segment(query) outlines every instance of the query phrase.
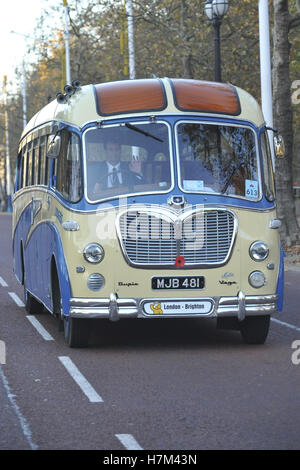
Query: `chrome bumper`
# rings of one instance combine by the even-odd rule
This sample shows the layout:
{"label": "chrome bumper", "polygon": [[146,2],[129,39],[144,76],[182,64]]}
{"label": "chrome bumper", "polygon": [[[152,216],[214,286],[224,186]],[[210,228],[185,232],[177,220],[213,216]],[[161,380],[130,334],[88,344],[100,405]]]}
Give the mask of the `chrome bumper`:
{"label": "chrome bumper", "polygon": [[[113,292],[108,299],[97,299],[71,298],[69,315],[74,318],[105,318],[113,321],[117,321],[122,318],[161,318],[165,315],[148,315],[144,313],[142,306],[145,299],[126,299],[118,298]],[[201,298],[197,300],[210,300],[212,303],[212,310],[207,314],[202,314],[192,313],[181,315],[168,315],[168,318],[176,318],[180,317],[185,318],[216,317],[214,318],[225,317],[237,317],[239,321],[243,321],[246,316],[270,315],[276,312],[276,303],[278,296],[274,294],[270,295],[254,296],[245,296],[241,290],[236,297],[213,297]],[[192,300],[190,299],[180,299],[183,300]]]}

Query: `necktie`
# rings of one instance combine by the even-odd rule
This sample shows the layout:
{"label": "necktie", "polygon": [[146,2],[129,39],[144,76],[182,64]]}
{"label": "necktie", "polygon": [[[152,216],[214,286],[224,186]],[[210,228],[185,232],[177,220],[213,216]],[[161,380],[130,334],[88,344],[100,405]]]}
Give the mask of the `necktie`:
{"label": "necktie", "polygon": [[115,187],[119,185],[119,181],[117,169],[114,167],[112,172],[112,176],[111,180],[112,184],[112,187]]}

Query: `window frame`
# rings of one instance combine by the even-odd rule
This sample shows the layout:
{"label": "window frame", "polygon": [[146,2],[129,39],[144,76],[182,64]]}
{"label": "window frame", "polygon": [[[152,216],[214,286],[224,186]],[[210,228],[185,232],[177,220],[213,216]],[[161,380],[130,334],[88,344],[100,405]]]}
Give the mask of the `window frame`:
{"label": "window frame", "polygon": [[[261,158],[261,162],[263,177],[263,193],[268,202],[272,203],[276,201],[276,190],[275,177],[272,159],[272,155],[271,151],[270,142],[267,129],[263,128],[260,133],[260,144]],[[264,154],[263,145],[263,137],[266,143],[265,147],[266,151]],[[269,190],[272,195],[271,199],[267,196]],[[271,187],[267,189],[266,179],[267,180]]]}
{"label": "window frame", "polygon": [[[61,138],[61,143],[59,155],[57,158],[53,158],[52,175],[52,185],[56,192],[68,203],[75,204],[80,202],[84,196],[83,176],[82,153],[81,138],[81,134],[68,127],[65,127],[59,131]],[[70,143],[70,137],[71,139],[73,134],[78,139],[79,155],[78,161],[80,166],[80,173],[79,177],[80,181],[80,190],[78,193],[78,198],[71,199],[73,198],[69,193],[69,197],[64,193],[60,189],[57,185],[59,183],[58,176],[60,168],[60,165],[63,160],[62,156],[64,151],[66,152],[66,158],[68,153],[68,147]],[[66,132],[71,135],[68,139],[68,144],[66,149],[64,149],[64,145],[62,133]],[[48,143],[49,136],[48,134],[47,139]],[[45,159],[49,160],[50,156]],[[71,186],[70,184],[69,190]],[[49,167],[49,161],[48,164]]]}
{"label": "window frame", "polygon": [[[248,123],[241,123],[231,122],[227,120],[225,121],[217,121],[198,119],[180,119],[175,123],[174,130],[175,142],[176,154],[177,176],[177,182],[178,186],[183,193],[188,194],[195,194],[210,195],[226,197],[230,198],[246,200],[255,203],[261,201],[263,196],[262,185],[262,179],[260,163],[259,152],[258,138],[257,131]],[[243,128],[251,130],[254,136],[255,141],[256,157],[256,161],[258,180],[258,185],[259,193],[258,198],[248,198],[244,196],[233,194],[223,194],[220,192],[212,192],[197,190],[187,190],[182,187],[181,182],[180,155],[179,151],[178,130],[178,126],[182,124],[200,124],[215,126],[232,127],[236,127]]]}
{"label": "window frame", "polygon": [[[86,201],[91,204],[96,204],[100,202],[117,199],[118,198],[125,198],[129,196],[138,196],[152,194],[165,194],[170,192],[174,189],[175,185],[173,153],[172,126],[170,122],[159,117],[160,118],[155,119],[155,124],[164,124],[167,128],[169,144],[169,153],[170,171],[171,181],[170,186],[167,190],[149,191],[134,193],[128,193],[104,197],[94,200],[89,199],[88,194],[87,162],[86,134],[90,131],[98,129],[100,128],[96,125],[88,126],[82,133],[82,149],[83,166],[84,188],[84,196]],[[114,127],[118,128],[123,125],[124,126],[126,122],[136,126],[143,124],[148,124],[150,127],[152,123],[149,119],[137,120],[136,117],[124,120],[111,124],[105,124],[102,129],[110,129]]]}

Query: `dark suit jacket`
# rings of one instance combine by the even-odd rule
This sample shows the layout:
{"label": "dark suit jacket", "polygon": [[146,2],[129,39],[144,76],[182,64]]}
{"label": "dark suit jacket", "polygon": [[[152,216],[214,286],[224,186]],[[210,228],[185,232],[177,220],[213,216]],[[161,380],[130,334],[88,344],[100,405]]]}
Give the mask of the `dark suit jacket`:
{"label": "dark suit jacket", "polygon": [[[106,162],[99,162],[90,174],[89,177],[90,182],[94,185],[97,183],[99,183],[103,190],[108,188],[108,166]],[[122,185],[127,186],[132,186],[145,183],[145,180],[143,176],[131,171],[130,171],[128,162],[120,162],[119,173],[121,173],[122,179]]]}

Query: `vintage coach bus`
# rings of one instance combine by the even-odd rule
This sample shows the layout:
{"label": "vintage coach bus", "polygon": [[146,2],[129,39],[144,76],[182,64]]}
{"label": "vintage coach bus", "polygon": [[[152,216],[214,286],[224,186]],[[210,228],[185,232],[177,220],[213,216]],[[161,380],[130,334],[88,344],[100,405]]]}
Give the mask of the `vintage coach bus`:
{"label": "vintage coach bus", "polygon": [[278,231],[272,163],[267,131],[261,110],[254,98],[240,88],[228,84],[182,79],[157,78],[115,82],[83,86],[76,82],[33,117],[25,129],[20,140],[13,205],[13,247],[15,276],[24,286],[26,309],[32,314],[47,310],[57,317],[68,345],[74,347],[87,346],[92,319],[109,319],[113,321],[126,318],[160,319],[179,318],[215,318],[218,327],[239,330],[245,343],[263,343],[267,337],[271,314],[282,309],[283,283],[283,262]]}

